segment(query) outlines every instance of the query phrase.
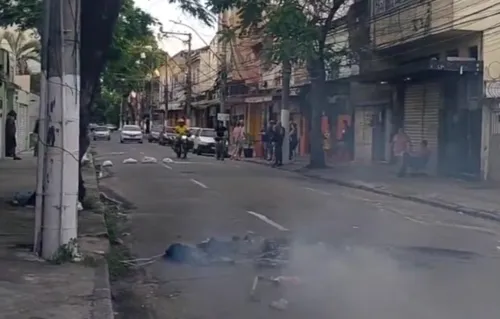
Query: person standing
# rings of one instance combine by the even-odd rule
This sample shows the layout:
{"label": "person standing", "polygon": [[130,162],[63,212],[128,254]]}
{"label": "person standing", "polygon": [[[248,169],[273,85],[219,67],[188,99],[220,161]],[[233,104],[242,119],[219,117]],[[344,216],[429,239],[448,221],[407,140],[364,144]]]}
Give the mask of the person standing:
{"label": "person standing", "polygon": [[290,128],[290,139],[289,144],[290,142],[289,153],[289,160],[292,160],[293,156],[294,156],[295,150],[298,144],[298,137],[297,124],[293,122],[292,121]]}
{"label": "person standing", "polygon": [[393,143],[393,154],[396,158],[399,166],[403,165],[403,158],[406,153],[410,152],[411,145],[411,141],[407,134],[405,133],[403,128],[399,128],[398,132],[396,134],[393,138],[392,145]]}
{"label": "person standing", "polygon": [[268,161],[273,161],[274,157],[275,150],[274,149],[274,143],[275,127],[276,123],[275,122],[271,120],[268,125],[267,130],[267,152],[266,156]]}
{"label": "person standing", "polygon": [[231,139],[232,137],[233,150],[231,156],[232,159],[236,160],[240,160],[241,158],[241,153],[243,148],[243,144],[245,136],[243,121],[238,121],[232,132]]}
{"label": "person standing", "polygon": [[224,160],[224,159],[226,155],[226,145],[227,129],[224,125],[222,121],[218,121],[217,126],[215,130],[216,134],[216,159],[219,160]]}
{"label": "person standing", "polygon": [[7,114],[5,130],[6,148],[6,156],[11,157],[15,160],[20,160],[21,158],[16,155],[16,149],[17,145],[16,138],[16,126],[17,114],[13,109]]}
{"label": "person standing", "polygon": [[283,164],[283,152],[282,148],[284,140],[285,132],[284,127],[280,124],[282,123],[278,122],[275,127],[274,132],[274,137],[273,135],[275,148],[274,151],[275,161],[273,165],[273,167],[282,166]]}

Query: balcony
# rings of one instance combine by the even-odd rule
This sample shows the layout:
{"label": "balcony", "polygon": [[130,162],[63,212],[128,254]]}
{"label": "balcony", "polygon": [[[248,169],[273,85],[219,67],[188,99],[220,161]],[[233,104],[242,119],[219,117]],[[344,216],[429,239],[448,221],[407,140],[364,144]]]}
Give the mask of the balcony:
{"label": "balcony", "polygon": [[481,1],[451,0],[373,0],[373,14],[370,32],[374,49],[382,50],[398,46],[424,38],[439,41],[464,36],[474,32],[487,30],[495,24],[494,10],[498,10],[498,0],[492,0]]}

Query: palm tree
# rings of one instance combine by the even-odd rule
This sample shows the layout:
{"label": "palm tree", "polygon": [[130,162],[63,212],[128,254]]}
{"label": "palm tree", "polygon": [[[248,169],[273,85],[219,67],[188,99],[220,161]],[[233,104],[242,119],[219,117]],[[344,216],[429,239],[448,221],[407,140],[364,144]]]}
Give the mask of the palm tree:
{"label": "palm tree", "polygon": [[16,74],[29,74],[28,61],[33,61],[40,62],[40,50],[41,46],[39,40],[27,31],[23,31],[5,30],[0,35],[0,44],[4,39],[10,48],[10,50],[14,57],[16,61]]}

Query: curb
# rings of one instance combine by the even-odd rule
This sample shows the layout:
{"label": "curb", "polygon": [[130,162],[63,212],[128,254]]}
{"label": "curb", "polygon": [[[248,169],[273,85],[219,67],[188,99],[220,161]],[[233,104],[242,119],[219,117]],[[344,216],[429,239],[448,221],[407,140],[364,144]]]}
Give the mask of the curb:
{"label": "curb", "polygon": [[[112,300],[111,287],[109,272],[109,267],[106,258],[103,258],[101,263],[96,268],[94,280],[93,299],[91,313],[91,319],[114,319],[114,313]],[[97,189],[91,191],[97,191],[99,197],[99,182],[96,175],[95,162],[91,156],[88,167],[92,172],[92,177],[95,178]],[[107,230],[103,214],[100,218],[104,228]],[[88,188],[88,182],[87,185],[87,191],[92,190]]]}
{"label": "curb", "polygon": [[109,271],[107,262],[105,260],[96,268],[96,272],[94,282],[93,298],[91,314],[91,319],[114,319],[114,313],[112,305],[111,293],[110,284]]}
{"label": "curb", "polygon": [[[301,171],[302,169],[292,170],[282,166],[276,168],[285,171],[298,173],[306,177],[327,182],[349,188],[357,189],[391,197],[405,200],[428,205],[434,207],[453,211],[458,213],[462,213],[466,215],[491,221],[500,222],[500,212],[483,210],[453,204],[444,202],[421,198],[417,196],[400,194],[393,192],[358,184],[340,179],[330,178],[326,178],[314,175]],[[247,162],[265,166],[269,166],[267,164],[256,160],[246,160]]]}

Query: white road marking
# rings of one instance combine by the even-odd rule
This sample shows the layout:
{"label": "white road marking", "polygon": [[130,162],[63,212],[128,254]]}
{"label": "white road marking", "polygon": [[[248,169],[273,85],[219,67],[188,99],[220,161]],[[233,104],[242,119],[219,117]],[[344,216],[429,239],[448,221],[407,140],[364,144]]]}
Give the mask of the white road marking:
{"label": "white road marking", "polygon": [[190,181],[199,186],[203,188],[208,189],[208,187],[204,184],[194,179],[190,179]]}
{"label": "white road marking", "polygon": [[304,189],[309,190],[309,191],[324,195],[328,195],[327,196],[331,195],[331,194],[325,191],[319,190],[312,188],[308,187],[304,187]]}
{"label": "white road marking", "polygon": [[289,231],[289,229],[288,229],[274,221],[270,219],[266,216],[252,211],[247,211],[247,213],[253,216],[270,225],[281,231]]}
{"label": "white road marking", "polygon": [[172,167],[164,163],[161,163],[162,166],[170,170],[172,170]]}

